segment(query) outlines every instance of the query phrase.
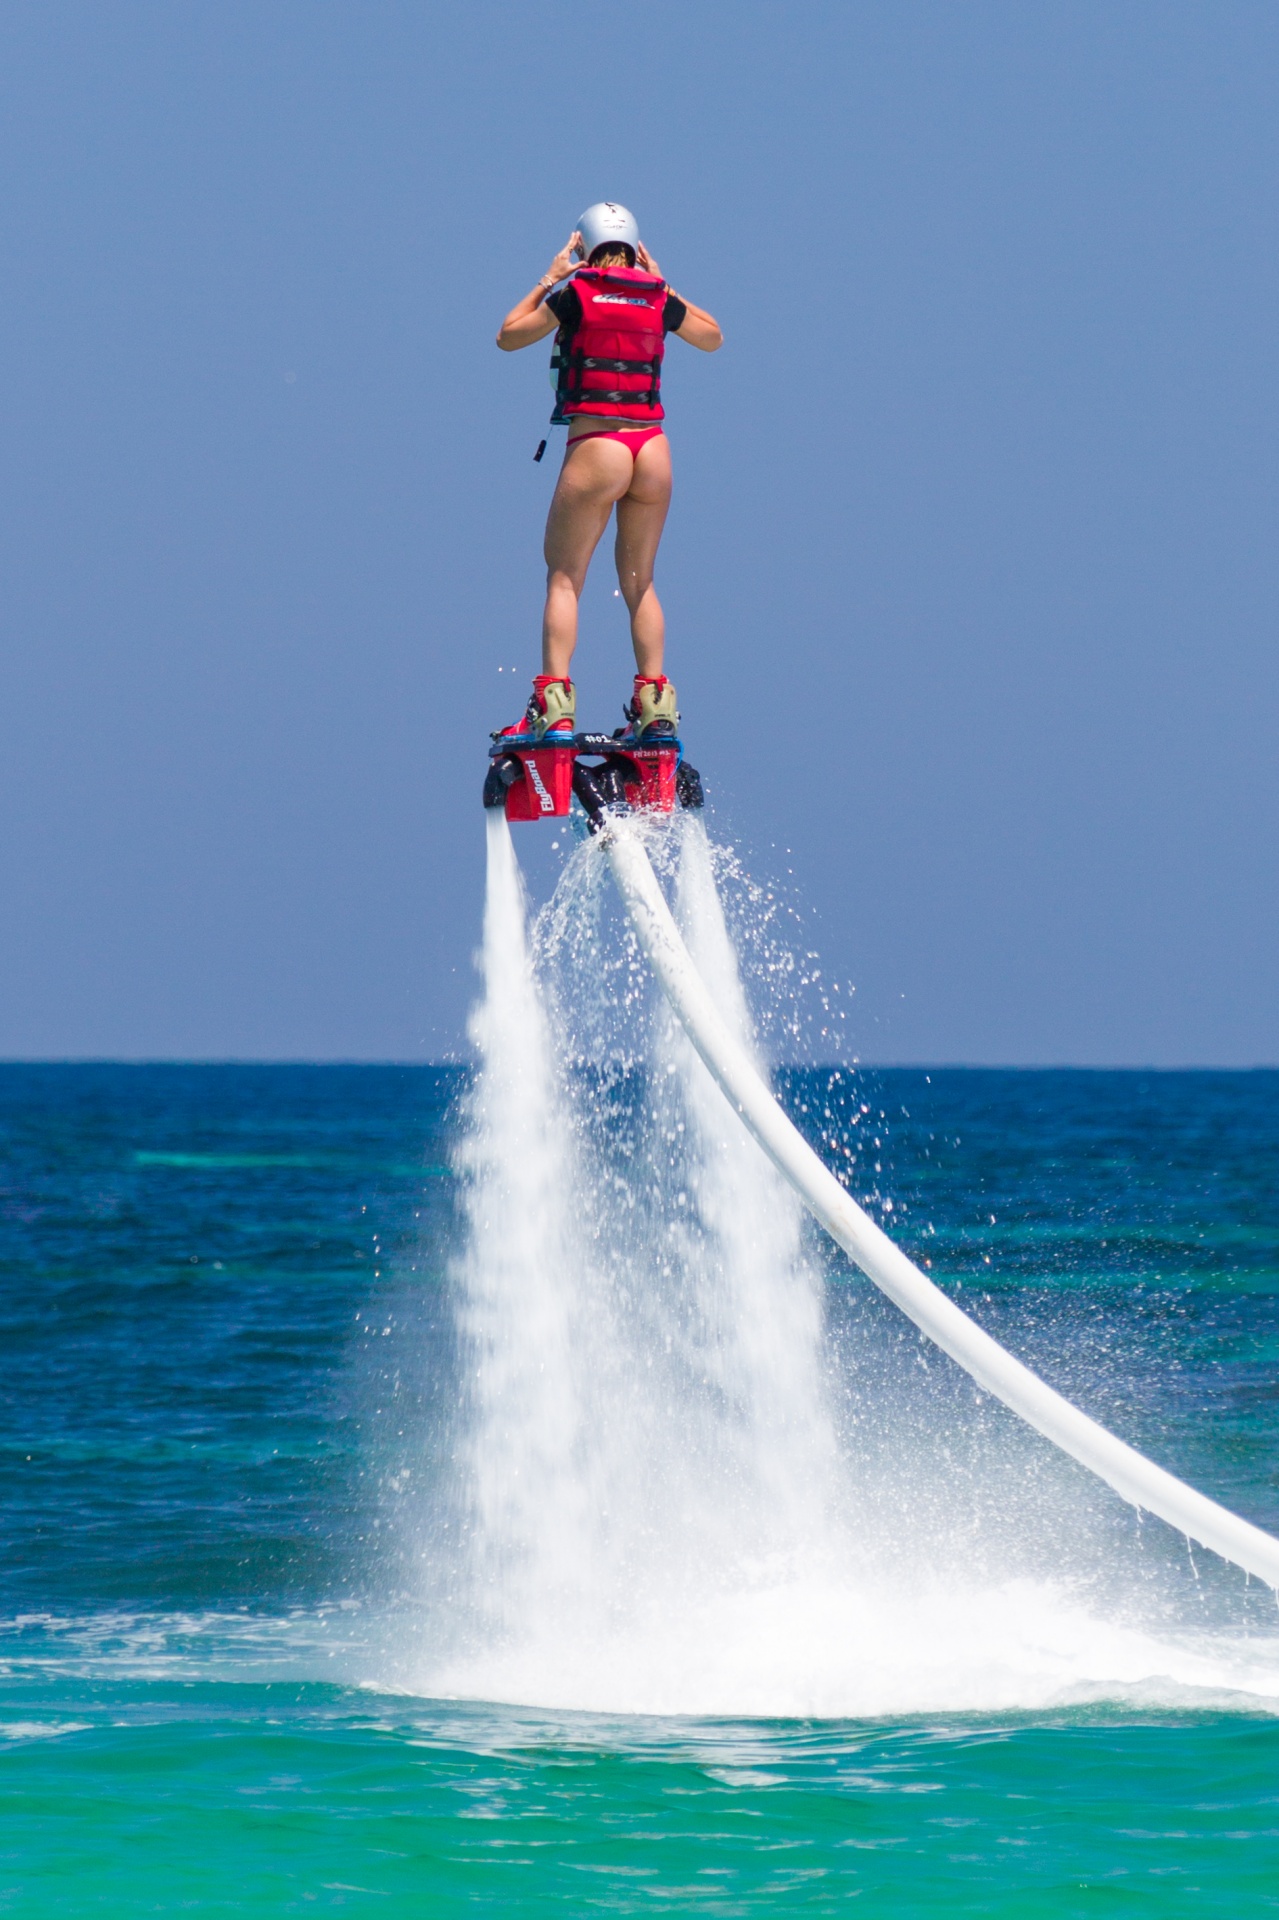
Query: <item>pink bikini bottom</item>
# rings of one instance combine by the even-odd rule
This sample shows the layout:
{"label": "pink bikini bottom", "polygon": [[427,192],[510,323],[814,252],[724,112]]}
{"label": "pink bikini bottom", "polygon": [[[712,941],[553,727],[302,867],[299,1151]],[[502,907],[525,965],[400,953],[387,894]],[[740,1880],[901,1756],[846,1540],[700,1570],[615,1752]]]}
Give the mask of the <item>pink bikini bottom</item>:
{"label": "pink bikini bottom", "polygon": [[623,445],[634,456],[651,439],[663,433],[663,424],[652,424],[623,429],[601,429],[575,435],[568,442],[568,450],[581,441],[603,438],[609,438]]}

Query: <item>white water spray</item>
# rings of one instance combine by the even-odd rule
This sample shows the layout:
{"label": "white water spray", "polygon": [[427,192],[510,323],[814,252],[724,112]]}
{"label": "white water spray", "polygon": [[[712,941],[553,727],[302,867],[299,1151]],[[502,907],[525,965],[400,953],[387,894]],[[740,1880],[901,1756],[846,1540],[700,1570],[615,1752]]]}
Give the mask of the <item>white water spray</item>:
{"label": "white water spray", "polygon": [[[425,1689],[548,1705],[652,1712],[848,1715],[1032,1706],[1098,1697],[1203,1701],[1230,1693],[1279,1702],[1279,1649],[1272,1638],[1185,1626],[1158,1564],[1144,1594],[1140,1540],[1100,1568],[1108,1528],[1083,1477],[997,1410],[994,1420],[929,1397],[935,1377],[906,1366],[851,1384],[823,1310],[822,1277],[793,1197],[747,1136],[652,989],[607,885],[598,844],[572,855],[530,955],[520,883],[505,819],[490,814],[483,1001],[471,1028],[481,1056],[463,1159],[469,1238],[456,1278],[468,1360],[470,1532],[464,1583],[470,1641],[417,1674]],[[663,845],[680,852],[676,913],[722,1018],[749,1049],[751,1024],[701,825],[675,821]]]}
{"label": "white water spray", "polygon": [[487,821],[487,884],[482,961],[484,994],[469,1027],[480,1058],[460,1160],[469,1230],[462,1283],[462,1320],[472,1418],[469,1440],[471,1597],[484,1641],[501,1644],[517,1631],[526,1614],[529,1588],[568,1597],[575,1589],[583,1523],[580,1478],[575,1469],[581,1421],[572,1358],[575,1340],[570,1204],[569,1140],[561,1123],[555,1056],[527,950],[524,891],[505,818],[490,811]]}
{"label": "white water spray", "polygon": [[[795,1561],[823,1550],[836,1502],[837,1448],[824,1390],[819,1272],[802,1256],[800,1210],[724,1107],[680,1029],[617,993],[617,969],[569,966],[561,991],[533,976],[521,887],[505,820],[490,814],[483,999],[471,1028],[481,1058],[461,1161],[470,1236],[456,1276],[467,1365],[470,1643],[436,1683],[452,1690],[563,1702],[618,1685],[638,1707],[671,1684],[693,1687],[712,1610],[793,1578]],[[695,945],[744,1041],[750,1024],[701,833],[685,850],[680,907]],[[602,866],[591,847],[575,856],[544,941],[554,953],[570,935],[573,962],[599,950]],[[631,1070],[608,1078],[598,1020],[612,1015],[612,1053],[632,1053]],[[594,1025],[598,1050],[567,1072],[575,1022]]]}
{"label": "white water spray", "polygon": [[[702,1232],[699,1247],[688,1246],[684,1257],[696,1283],[708,1337],[707,1363],[751,1450],[748,1481],[752,1510],[767,1535],[763,1555],[777,1565],[802,1546],[811,1551],[835,1522],[837,1451],[822,1363],[821,1275],[802,1247],[803,1215],[791,1191],[761,1157],[725,1102],[666,1006],[659,1013],[655,1084],[660,1090],[673,1070],[688,1138],[684,1154],[688,1187]],[[731,1032],[753,1053],[753,1032],[736,956],[724,920],[705,831],[699,820],[687,823],[678,880],[677,911],[688,947]]]}

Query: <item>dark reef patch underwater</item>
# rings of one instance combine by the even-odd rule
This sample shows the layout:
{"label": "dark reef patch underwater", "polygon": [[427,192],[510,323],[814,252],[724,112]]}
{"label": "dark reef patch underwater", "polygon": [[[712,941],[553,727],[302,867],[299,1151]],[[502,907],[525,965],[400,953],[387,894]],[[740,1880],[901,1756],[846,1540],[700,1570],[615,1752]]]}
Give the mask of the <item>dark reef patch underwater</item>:
{"label": "dark reef patch underwater", "polygon": [[[661,1559],[665,1516],[575,1518],[600,1607],[555,1635],[554,1573],[482,1563],[547,1612],[526,1644],[509,1618],[478,1625],[464,1496],[467,1345],[454,1315],[462,1233],[454,1168],[463,1075],[433,1068],[7,1066],[0,1068],[3,1528],[0,1568],[0,1911],[17,1914],[755,1914],[1052,1915],[1235,1915],[1279,1909],[1279,1615],[1274,1598],[1122,1508],[980,1397],[811,1235],[802,1244],[822,1290],[824,1375],[853,1546],[797,1579],[754,1540],[730,1589],[685,1559],[619,1612],[638,1537]],[[793,1069],[779,1076],[788,1108],[910,1248],[990,1329],[1126,1438],[1261,1525],[1279,1529],[1279,1073],[841,1072]],[[660,1483],[673,1503],[738,1458],[708,1454],[709,1407],[735,1432],[724,1385],[691,1380],[702,1410]],[[579,1081],[641,1192],[634,1081]],[[598,1298],[612,1315],[643,1290],[611,1244]],[[850,1596],[847,1554],[871,1540],[866,1586]]]}

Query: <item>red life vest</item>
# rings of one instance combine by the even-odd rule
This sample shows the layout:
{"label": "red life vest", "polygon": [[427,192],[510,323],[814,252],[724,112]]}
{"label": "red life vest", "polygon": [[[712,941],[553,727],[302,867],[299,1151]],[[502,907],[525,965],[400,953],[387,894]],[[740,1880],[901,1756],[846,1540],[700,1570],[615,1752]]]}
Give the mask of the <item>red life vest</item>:
{"label": "red life vest", "polygon": [[660,398],[660,372],[664,349],[663,317],[667,292],[665,282],[639,269],[616,266],[579,269],[572,281],[581,302],[582,321],[573,329],[560,328],[552,361],[558,372],[555,420],[582,414],[655,422],[665,417]]}

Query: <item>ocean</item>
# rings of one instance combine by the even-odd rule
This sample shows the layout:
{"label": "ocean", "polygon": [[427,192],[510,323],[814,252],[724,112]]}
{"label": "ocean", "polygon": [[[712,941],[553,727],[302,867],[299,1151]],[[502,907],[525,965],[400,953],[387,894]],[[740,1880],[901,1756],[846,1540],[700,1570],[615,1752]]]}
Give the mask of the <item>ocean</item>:
{"label": "ocean", "polygon": [[[489,986],[474,1032],[488,1092],[461,1067],[0,1065],[1,1558],[0,1563],[0,1911],[17,1914],[761,1914],[1236,1915],[1279,1908],[1279,1612],[1273,1595],[1120,1502],[982,1395],[787,1208],[703,1093],[586,879],[537,924],[530,965],[563,1084],[548,1108],[529,974]],[[1279,1072],[861,1071],[848,1062],[778,1071],[782,1102],[852,1189],[982,1324],[1123,1437],[1258,1524],[1279,1531]],[[629,1009],[631,1050],[592,1044],[605,1003]],[[606,959],[578,988],[582,925]]]}

